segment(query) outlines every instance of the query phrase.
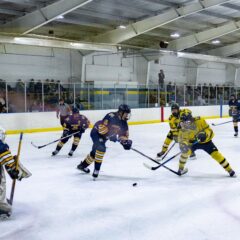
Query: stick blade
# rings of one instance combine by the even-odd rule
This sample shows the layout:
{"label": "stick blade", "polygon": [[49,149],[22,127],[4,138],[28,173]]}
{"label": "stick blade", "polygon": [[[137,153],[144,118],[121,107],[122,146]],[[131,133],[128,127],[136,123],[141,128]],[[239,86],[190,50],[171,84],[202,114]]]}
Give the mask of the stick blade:
{"label": "stick blade", "polygon": [[142,164],[148,169],[152,170],[152,167],[149,165],[145,163]]}
{"label": "stick blade", "polygon": [[40,146],[38,146],[32,142],[31,141],[31,145],[36,148],[38,149],[42,147]]}

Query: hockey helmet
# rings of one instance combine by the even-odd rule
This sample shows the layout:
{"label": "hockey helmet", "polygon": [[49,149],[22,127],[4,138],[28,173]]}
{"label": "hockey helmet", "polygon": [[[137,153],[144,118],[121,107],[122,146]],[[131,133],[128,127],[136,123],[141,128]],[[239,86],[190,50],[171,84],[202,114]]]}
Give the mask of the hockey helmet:
{"label": "hockey helmet", "polygon": [[118,108],[118,112],[127,113],[131,113],[131,111],[130,107],[126,104],[121,104]]}
{"label": "hockey helmet", "polygon": [[171,106],[171,111],[173,116],[178,117],[179,117],[179,112],[180,108],[178,104],[177,103],[173,103]]}
{"label": "hockey helmet", "polygon": [[6,130],[4,128],[0,127],[0,139],[3,143],[5,140],[6,134]]}
{"label": "hockey helmet", "polygon": [[177,103],[173,103],[171,106],[171,111],[176,109],[179,110],[180,108],[178,104]]}
{"label": "hockey helmet", "polygon": [[118,111],[118,112],[121,116],[122,120],[129,120],[131,115],[131,111],[130,107],[126,104],[121,104],[120,106],[119,104]]}
{"label": "hockey helmet", "polygon": [[79,109],[77,107],[73,106],[72,109],[72,113],[74,114],[79,113]]}

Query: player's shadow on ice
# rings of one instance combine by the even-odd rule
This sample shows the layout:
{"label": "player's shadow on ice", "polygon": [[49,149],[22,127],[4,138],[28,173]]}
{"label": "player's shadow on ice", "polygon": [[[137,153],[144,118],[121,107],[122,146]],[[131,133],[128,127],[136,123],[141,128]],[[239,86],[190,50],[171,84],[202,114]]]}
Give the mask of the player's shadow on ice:
{"label": "player's shadow on ice", "polygon": [[[109,180],[114,181],[134,181],[147,180],[147,178],[136,177],[122,176],[116,175],[100,174],[98,178],[97,177],[96,181],[105,181]],[[80,172],[76,175],[83,175],[90,178],[92,180],[93,180],[91,172],[90,174],[88,174],[78,171]]]}
{"label": "player's shadow on ice", "polygon": [[146,180],[146,178],[136,177],[123,176],[115,175],[101,174],[103,175],[99,176],[99,180],[101,178],[103,180],[109,180],[107,179],[116,180],[120,180],[135,181]]}

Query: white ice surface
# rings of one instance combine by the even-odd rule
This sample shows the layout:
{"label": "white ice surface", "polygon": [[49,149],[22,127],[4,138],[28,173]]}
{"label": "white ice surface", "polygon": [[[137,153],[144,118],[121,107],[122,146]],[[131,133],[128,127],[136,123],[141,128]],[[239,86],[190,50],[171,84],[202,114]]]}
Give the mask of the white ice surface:
{"label": "white ice surface", "polygon": [[[6,221],[0,222],[0,239],[9,240],[147,240],[226,240],[240,239],[240,232],[240,138],[234,138],[232,123],[216,127],[212,127],[215,133],[214,142],[219,149],[231,164],[234,170],[239,174],[239,178],[230,178],[226,172],[208,155],[202,151],[197,151],[197,160],[189,160],[187,164],[189,172],[180,178],[162,167],[155,171],[144,168],[143,161],[154,166],[155,164],[133,151],[125,151],[120,144],[109,142],[107,150],[98,180],[94,182],[91,176],[80,173],[76,168],[77,164],[88,154],[91,148],[91,141],[88,130],[84,135],[77,150],[72,158],[67,157],[71,144],[67,143],[57,157],[51,157],[51,153],[55,148],[56,144],[40,149],[36,149],[31,145],[31,141],[39,145],[47,143],[60,137],[61,132],[47,133],[24,134],[21,155],[21,160],[24,164],[34,175],[30,178],[17,182],[12,217]],[[167,123],[159,124],[130,126],[130,135],[135,148],[153,157],[160,149],[169,128]],[[13,153],[16,154],[19,135],[8,135],[7,140]],[[177,171],[178,165],[178,157],[167,164]],[[7,178],[8,197],[11,187],[11,180]],[[177,145],[169,155],[170,156],[179,151]],[[208,121],[211,122],[223,122],[227,119]],[[138,185],[135,187],[131,186],[136,181]]]}

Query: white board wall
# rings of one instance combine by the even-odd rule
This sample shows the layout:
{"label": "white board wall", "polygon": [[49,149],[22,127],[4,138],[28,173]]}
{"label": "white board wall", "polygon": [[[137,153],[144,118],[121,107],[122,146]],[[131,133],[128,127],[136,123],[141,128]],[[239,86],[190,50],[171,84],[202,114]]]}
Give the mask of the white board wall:
{"label": "white board wall", "polygon": [[[8,130],[21,130],[40,129],[53,128],[60,127],[59,121],[56,117],[56,112],[35,112],[33,113],[17,113],[1,114],[0,121],[0,126],[1,126]],[[132,109],[132,114],[130,122],[136,122],[143,123],[147,121],[160,121],[161,117],[160,112],[160,108],[148,108],[146,109]],[[213,117],[220,116],[220,106],[203,106],[199,107],[187,107],[193,111],[193,115],[196,116]],[[116,108],[111,110],[99,110],[81,111],[82,114],[89,118],[92,124],[101,119],[110,111],[116,111]],[[164,119],[167,120],[170,114],[170,107],[166,107],[164,110]],[[228,106],[223,106],[223,115],[228,115]]]}
{"label": "white board wall", "polygon": [[80,52],[75,50],[20,46],[7,44],[3,45],[0,44],[0,78],[9,81],[16,81],[19,79],[26,81],[32,79],[40,80],[51,79],[60,80],[67,83],[71,78],[76,82],[81,81],[108,81],[113,83],[126,82],[138,82],[144,85],[149,77],[149,83],[157,83],[159,70],[163,69],[166,77],[165,82],[174,82],[178,84],[205,84],[203,83],[222,84],[231,83],[240,86],[240,73],[236,66],[222,63],[207,62],[203,64],[202,61],[194,61],[187,59],[164,55],[159,59],[158,63],[151,62],[149,69],[147,59],[143,57],[134,57],[128,56],[120,52],[118,54],[104,53],[93,53],[85,56],[83,62],[83,57]]}

